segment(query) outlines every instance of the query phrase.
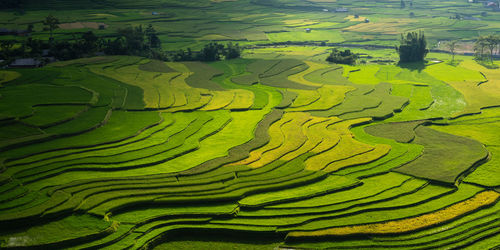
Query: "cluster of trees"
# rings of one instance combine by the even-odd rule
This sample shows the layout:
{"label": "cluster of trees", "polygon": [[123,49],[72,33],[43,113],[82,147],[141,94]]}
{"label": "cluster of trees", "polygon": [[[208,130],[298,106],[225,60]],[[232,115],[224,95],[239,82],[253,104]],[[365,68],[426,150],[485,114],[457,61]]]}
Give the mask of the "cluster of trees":
{"label": "cluster of trees", "polygon": [[[406,5],[404,1],[405,0],[401,0],[400,3],[400,8],[403,9],[407,6]],[[410,0],[409,2],[409,6],[412,7],[413,7],[413,0]]]}
{"label": "cluster of trees", "polygon": [[500,35],[488,35],[486,36],[480,36],[475,43],[474,49],[475,53],[475,56],[476,60],[481,61],[490,61],[492,64],[493,62],[494,53],[499,54],[500,50]]}
{"label": "cluster of trees", "polygon": [[[161,50],[161,42],[154,29],[150,24],[144,31],[141,26],[133,28],[132,27],[121,30],[116,38],[112,39],[104,39],[97,36],[91,31],[78,35],[74,35],[72,39],[67,40],[55,41],[52,37],[47,41],[29,38],[22,42],[11,40],[4,40],[0,41],[1,53],[2,58],[9,60],[18,57],[32,57],[51,56],[61,60],[67,60],[94,55],[97,53],[104,53],[110,55],[133,55],[165,60],[167,58],[166,54]],[[14,49],[13,48],[15,44],[22,44]],[[53,30],[56,28],[48,28]]]}
{"label": "cluster of trees", "polygon": [[156,31],[150,23],[145,30],[142,26],[130,27],[118,30],[118,34],[116,38],[104,40],[98,38],[98,40],[102,40],[102,51],[107,54],[112,55],[134,55],[164,60],[166,56],[161,47],[161,42]]}
{"label": "cluster of trees", "polygon": [[337,48],[333,48],[331,53],[330,54],[326,59],[326,61],[339,64],[344,64],[353,65],[355,64],[358,57],[357,55],[353,53],[348,49],[344,51],[338,50]]}
{"label": "cluster of trees", "polygon": [[230,42],[225,46],[223,44],[219,44],[215,42],[204,45],[206,46],[198,52],[193,52],[189,47],[186,51],[182,49],[173,55],[173,60],[176,61],[218,61],[224,59],[228,60],[229,59],[239,58],[241,55],[242,49],[238,44],[234,44]]}
{"label": "cluster of trees", "polygon": [[[48,41],[29,38],[21,42],[13,40],[4,40],[0,41],[0,56],[8,61],[12,60],[19,57],[32,57],[39,58],[43,56],[52,56],[59,60],[67,60],[90,56],[100,53],[111,55],[130,55],[146,57],[166,61],[170,60],[181,61],[217,61],[223,59],[231,59],[240,57],[242,49],[238,44],[229,43],[225,46],[217,43],[213,43],[207,44],[200,52],[194,52],[189,49],[186,51],[182,50],[176,53],[168,53],[162,50],[161,43],[158,33],[150,23],[145,29],[141,26],[124,28],[118,30],[116,37],[105,39],[97,36],[91,31],[85,33],[73,34],[73,39],[61,40],[62,41],[54,40],[53,34],[55,30],[59,28],[59,20],[55,17],[49,14],[43,22],[46,31],[50,31],[50,36]],[[16,44],[22,44],[14,48]]]}
{"label": "cluster of trees", "polygon": [[[93,55],[100,52],[111,55],[133,55],[165,60],[167,57],[161,48],[161,43],[157,32],[151,24],[144,29],[140,26],[136,27],[129,27],[118,30],[117,36],[113,39],[104,39],[97,36],[91,31],[82,34],[78,37],[73,33],[73,39],[59,41],[55,41],[53,35],[54,30],[59,29],[59,20],[55,17],[49,14],[43,22],[45,29],[50,32],[49,41],[29,38],[21,42],[13,40],[4,40],[0,41],[0,46],[2,49],[0,56],[8,61],[18,57],[32,57],[51,56],[61,60],[68,60]],[[15,44],[22,44],[14,49],[13,48]]]}
{"label": "cluster of trees", "polygon": [[414,62],[419,62],[423,61],[425,57],[428,53],[430,49],[427,49],[427,42],[424,33],[421,31],[417,32],[410,32],[406,34],[401,34],[400,45],[395,47],[399,55],[401,63]]}

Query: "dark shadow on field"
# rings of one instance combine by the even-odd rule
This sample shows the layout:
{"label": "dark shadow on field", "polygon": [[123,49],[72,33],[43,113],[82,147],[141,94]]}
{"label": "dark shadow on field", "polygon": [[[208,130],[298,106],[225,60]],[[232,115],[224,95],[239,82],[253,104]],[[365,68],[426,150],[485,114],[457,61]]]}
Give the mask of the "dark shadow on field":
{"label": "dark shadow on field", "polygon": [[275,249],[282,244],[285,235],[281,235],[272,233],[260,233],[248,231],[244,232],[222,229],[179,229],[177,230],[173,230],[153,241],[148,247],[156,249],[198,249],[202,250],[209,249]]}
{"label": "dark shadow on field", "polygon": [[421,62],[417,62],[405,63],[401,63],[401,62],[397,64],[399,67],[406,69],[408,69],[411,71],[415,71],[416,69],[419,73],[420,72],[426,68],[427,62],[428,61],[423,61]]}

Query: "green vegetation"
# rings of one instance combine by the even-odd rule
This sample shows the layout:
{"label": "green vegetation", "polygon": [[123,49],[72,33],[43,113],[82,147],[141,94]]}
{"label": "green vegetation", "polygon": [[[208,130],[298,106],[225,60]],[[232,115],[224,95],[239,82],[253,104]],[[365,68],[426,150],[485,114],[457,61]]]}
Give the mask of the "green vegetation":
{"label": "green vegetation", "polygon": [[333,48],[331,53],[330,54],[326,59],[326,61],[338,64],[346,64],[351,65],[355,64],[357,57],[358,56],[354,54],[349,50],[341,51],[336,48]]}
{"label": "green vegetation", "polygon": [[421,30],[419,33],[415,32],[411,32],[406,34],[401,34],[400,45],[395,47],[398,53],[400,58],[400,63],[417,62],[423,62],[424,58],[425,58],[429,51],[427,48],[427,42],[424,34]]}
{"label": "green vegetation", "polygon": [[[32,234],[42,231],[50,232],[53,225],[90,216],[88,221],[104,217],[107,221],[87,230],[69,229],[64,239],[47,237],[23,242],[25,234],[2,229],[3,246],[25,245],[32,246],[129,246],[134,248],[169,241],[166,245],[188,244],[191,239],[181,241],[170,238],[172,233],[201,232],[212,229],[216,235],[230,233],[240,235],[231,243],[212,243],[238,245],[242,232],[264,233],[270,235],[269,245],[301,246],[310,236],[300,232],[347,228],[363,232],[365,223],[377,225],[390,221],[389,233],[409,233],[414,229],[400,229],[400,222],[441,213],[450,206],[459,209],[445,223],[473,216],[483,211],[482,206],[462,206],[484,198],[488,204],[495,201],[496,191],[482,195],[483,189],[472,184],[497,188],[498,180],[486,177],[497,172],[497,155],[494,123],[498,117],[496,109],[486,109],[483,114],[436,120],[440,110],[432,104],[438,100],[443,81],[454,83],[458,78],[473,81],[482,79],[475,72],[477,64],[464,63],[460,72],[452,76],[439,73],[442,66],[430,66],[421,73],[388,65],[384,66],[368,65],[356,68],[299,60],[231,60],[208,64],[200,62],[166,63],[130,57],[116,57],[112,59],[91,59],[55,64],[39,71],[55,77],[26,82],[26,76],[35,70],[20,71],[21,76],[5,83],[1,96],[25,100],[22,106],[13,106],[25,114],[5,109],[4,117],[18,117],[2,123],[3,166],[1,197],[2,225],[19,225]],[[488,233],[493,229],[481,220],[468,235],[473,238]],[[128,92],[133,90],[146,106],[127,106]],[[483,107],[494,103],[496,99],[485,99],[471,107]],[[372,245],[376,243],[348,241],[353,246]],[[115,96],[120,88],[127,89],[122,97]],[[290,234],[285,243],[279,235],[283,233]],[[410,246],[424,244],[424,240],[415,240]],[[495,71],[484,71],[486,77],[496,75]],[[60,95],[42,95],[48,89]],[[81,79],[95,79],[95,86]],[[42,93],[25,91],[31,86]],[[253,84],[251,78],[268,85]],[[464,236],[457,230],[457,240]],[[486,150],[477,140],[487,145]]]}
{"label": "green vegetation", "polygon": [[[0,248],[81,249],[266,249],[282,248],[329,249],[487,249],[499,247],[500,161],[500,72],[497,67],[498,41],[499,18],[493,6],[485,7],[481,3],[429,1],[291,0],[189,1],[69,0],[27,1],[3,1],[0,5],[0,54],[2,67],[21,57],[41,60],[41,68],[2,68],[0,75]],[[396,54],[397,35],[403,33],[400,43]]]}
{"label": "green vegetation", "polygon": [[499,50],[498,49],[500,45],[500,36],[496,35],[489,35],[487,36],[482,36],[478,38],[475,44],[474,50],[475,52],[475,56],[476,60],[481,61],[487,61],[495,67],[493,63],[493,59],[495,50]]}

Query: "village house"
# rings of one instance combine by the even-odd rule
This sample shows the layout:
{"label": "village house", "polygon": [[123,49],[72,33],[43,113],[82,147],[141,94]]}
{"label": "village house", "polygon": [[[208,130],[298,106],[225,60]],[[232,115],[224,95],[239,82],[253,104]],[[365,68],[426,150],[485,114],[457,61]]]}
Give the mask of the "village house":
{"label": "village house", "polygon": [[14,60],[10,65],[9,63],[9,68],[35,68],[40,67],[42,66],[42,62],[36,59],[32,58],[20,58],[22,59],[18,59]]}

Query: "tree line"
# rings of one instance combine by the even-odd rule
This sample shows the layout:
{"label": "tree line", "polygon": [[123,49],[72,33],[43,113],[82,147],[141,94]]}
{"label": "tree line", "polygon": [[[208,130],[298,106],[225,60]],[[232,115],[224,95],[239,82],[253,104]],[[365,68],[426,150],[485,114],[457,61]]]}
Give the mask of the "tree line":
{"label": "tree line", "polygon": [[[226,45],[219,44],[214,42],[206,45],[199,51],[194,52],[190,48],[186,51],[182,50],[177,52],[168,52],[163,50],[161,41],[158,33],[151,24],[144,28],[143,26],[129,27],[118,29],[116,35],[110,38],[98,37],[94,32],[90,31],[84,33],[74,34],[72,39],[60,40],[54,40],[54,30],[58,29],[60,22],[55,16],[48,15],[43,22],[45,27],[44,30],[49,31],[49,40],[34,39],[30,37],[21,42],[13,40],[0,40],[0,56],[7,61],[11,61],[16,58],[25,57],[32,57],[36,58],[47,57],[53,57],[59,60],[67,60],[96,55],[96,54],[117,55],[132,55],[167,61],[191,61],[195,60],[204,61],[215,61],[225,59],[231,59],[240,57],[242,49],[238,44],[229,43]],[[34,28],[31,25],[30,32]],[[15,47],[16,44],[21,45]]]}

